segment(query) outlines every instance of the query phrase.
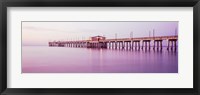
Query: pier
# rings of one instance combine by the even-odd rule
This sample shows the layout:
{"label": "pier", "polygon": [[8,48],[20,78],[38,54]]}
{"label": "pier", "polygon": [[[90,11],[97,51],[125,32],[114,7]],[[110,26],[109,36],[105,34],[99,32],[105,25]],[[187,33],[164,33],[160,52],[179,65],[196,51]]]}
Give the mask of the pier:
{"label": "pier", "polygon": [[[48,43],[50,47],[68,47],[85,48],[99,48],[112,49],[116,49],[133,50],[151,50],[151,47],[154,50],[162,50],[163,48],[163,41],[166,40],[167,42],[167,50],[171,51],[175,50],[176,52],[177,48],[177,44],[178,36],[165,36],[149,37],[145,37],[131,38],[127,38],[109,39],[104,38],[106,37],[100,36],[97,36],[93,37],[89,40],[70,41],[56,41],[50,42]],[[151,42],[153,42],[153,45],[151,45]]]}

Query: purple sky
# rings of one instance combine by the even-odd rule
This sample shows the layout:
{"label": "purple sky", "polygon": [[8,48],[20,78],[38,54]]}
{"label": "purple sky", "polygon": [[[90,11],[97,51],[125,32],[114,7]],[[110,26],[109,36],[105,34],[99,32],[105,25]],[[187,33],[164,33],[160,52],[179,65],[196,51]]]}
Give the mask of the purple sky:
{"label": "purple sky", "polygon": [[107,39],[111,38],[115,38],[115,34],[117,34],[117,38],[128,38],[130,37],[130,33],[133,32],[133,37],[145,37],[149,36],[149,31],[151,31],[151,36],[153,35],[152,32],[154,28],[155,32],[155,36],[164,36],[175,35],[175,30],[177,29],[178,31],[178,22],[176,21],[171,21],[167,22],[22,22],[22,45],[48,45],[48,41],[54,41],[63,40],[61,41],[68,40],[80,40],[84,39],[85,40],[90,38],[88,37],[100,35],[103,36],[103,35],[107,37]]}

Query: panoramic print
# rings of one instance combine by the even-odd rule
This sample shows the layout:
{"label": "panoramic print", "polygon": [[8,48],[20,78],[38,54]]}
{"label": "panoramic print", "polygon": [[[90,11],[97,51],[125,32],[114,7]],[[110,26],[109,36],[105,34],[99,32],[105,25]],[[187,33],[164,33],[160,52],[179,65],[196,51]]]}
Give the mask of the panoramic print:
{"label": "panoramic print", "polygon": [[178,73],[178,21],[43,21],[33,21],[35,22],[27,21],[22,21],[22,73]]}

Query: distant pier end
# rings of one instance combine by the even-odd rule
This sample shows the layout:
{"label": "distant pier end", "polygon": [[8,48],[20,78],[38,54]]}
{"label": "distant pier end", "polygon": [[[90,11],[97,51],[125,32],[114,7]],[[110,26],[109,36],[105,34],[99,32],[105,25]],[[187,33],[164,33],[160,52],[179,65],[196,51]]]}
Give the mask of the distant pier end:
{"label": "distant pier end", "polygon": [[93,36],[95,37],[91,37],[90,40],[86,40],[70,41],[56,41],[50,42],[48,43],[50,47],[72,47],[89,48],[101,48],[118,49],[124,49],[129,50],[133,49],[138,50],[142,49],[149,50],[151,49],[150,41],[151,43],[153,40],[153,50],[162,50],[163,46],[162,44],[163,40],[166,40],[168,44],[167,45],[167,50],[177,50],[177,44],[178,36],[164,36],[150,37],[146,37],[130,38],[106,39],[106,37],[102,36]]}

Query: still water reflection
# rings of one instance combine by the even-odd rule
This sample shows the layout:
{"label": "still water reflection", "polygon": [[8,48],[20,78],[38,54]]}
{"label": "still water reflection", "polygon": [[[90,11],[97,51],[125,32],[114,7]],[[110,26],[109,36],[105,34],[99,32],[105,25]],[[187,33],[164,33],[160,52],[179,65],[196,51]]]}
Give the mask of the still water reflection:
{"label": "still water reflection", "polygon": [[178,52],[167,51],[164,47],[162,51],[152,51],[154,50],[149,51],[139,50],[141,51],[132,50],[134,51],[128,50],[121,50],[101,49],[97,49],[77,48],[59,47],[37,46],[23,46],[22,49],[22,73],[178,73]]}

